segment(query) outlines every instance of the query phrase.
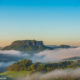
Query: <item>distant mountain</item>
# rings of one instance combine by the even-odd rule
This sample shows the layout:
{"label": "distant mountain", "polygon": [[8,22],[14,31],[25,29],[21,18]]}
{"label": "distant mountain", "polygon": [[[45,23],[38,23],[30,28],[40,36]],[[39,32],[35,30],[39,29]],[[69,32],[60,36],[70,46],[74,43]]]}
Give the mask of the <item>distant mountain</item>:
{"label": "distant mountain", "polygon": [[19,41],[15,41],[10,45],[5,47],[1,50],[13,50],[26,51],[34,51],[32,52],[37,51],[41,51],[47,49],[51,50],[59,48],[71,48],[71,46],[67,45],[62,45],[58,46],[50,45],[52,46],[48,45],[44,45],[43,42],[43,41],[29,40],[17,40]]}
{"label": "distant mountain", "polygon": [[40,51],[48,48],[43,44],[43,41],[29,40],[17,40],[19,41],[14,41],[11,45],[4,47],[3,50],[14,50],[27,51]]}
{"label": "distant mountain", "polygon": [[47,47],[54,48],[75,48],[71,46],[69,45],[62,45],[58,46],[54,45],[46,45]]}
{"label": "distant mountain", "polygon": [[0,47],[0,51],[2,48],[4,47]]}
{"label": "distant mountain", "polygon": [[70,57],[72,58],[67,58],[63,60],[80,60],[80,57]]}
{"label": "distant mountain", "polygon": [[54,48],[58,46],[55,45],[45,45],[48,47]]}
{"label": "distant mountain", "polygon": [[71,48],[71,46],[67,45],[61,45],[58,47],[63,48]]}

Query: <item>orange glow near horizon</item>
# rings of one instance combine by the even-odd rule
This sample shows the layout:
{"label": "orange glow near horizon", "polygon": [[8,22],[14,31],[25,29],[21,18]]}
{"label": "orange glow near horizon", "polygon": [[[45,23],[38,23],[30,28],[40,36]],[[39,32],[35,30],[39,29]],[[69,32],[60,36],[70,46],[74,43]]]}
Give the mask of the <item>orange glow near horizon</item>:
{"label": "orange glow near horizon", "polygon": [[[53,41],[43,41],[45,45],[59,45],[64,44],[74,46],[80,46],[80,45],[77,41],[77,43],[73,42],[68,42],[64,41],[66,42],[62,42],[58,41],[60,42],[55,41],[51,42]],[[0,47],[2,47],[10,45],[13,41],[0,41]],[[14,41],[15,41],[15,40],[14,39]]]}

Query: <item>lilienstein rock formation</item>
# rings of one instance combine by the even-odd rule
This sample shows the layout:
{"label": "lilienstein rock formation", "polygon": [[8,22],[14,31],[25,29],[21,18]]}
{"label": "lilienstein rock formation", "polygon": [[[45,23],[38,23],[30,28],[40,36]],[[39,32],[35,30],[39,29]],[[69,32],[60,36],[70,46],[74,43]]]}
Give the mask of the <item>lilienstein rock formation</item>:
{"label": "lilienstein rock formation", "polygon": [[41,51],[48,48],[49,47],[46,47],[43,43],[43,41],[29,40],[17,40],[19,41],[14,41],[11,45],[4,47],[3,50],[13,50],[26,51]]}
{"label": "lilienstein rock formation", "polygon": [[51,49],[52,50],[58,48],[68,48],[72,47],[68,45],[64,45],[53,47],[49,47],[43,44],[43,41],[29,40],[17,40],[19,41],[14,41],[11,45],[4,47],[3,50],[13,50],[26,51],[41,51],[47,49]]}

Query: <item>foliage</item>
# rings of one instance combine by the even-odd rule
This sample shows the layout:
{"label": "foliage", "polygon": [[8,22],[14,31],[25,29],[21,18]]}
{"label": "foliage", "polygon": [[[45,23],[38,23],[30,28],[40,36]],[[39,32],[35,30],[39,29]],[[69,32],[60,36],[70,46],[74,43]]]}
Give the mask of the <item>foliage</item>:
{"label": "foliage", "polygon": [[7,71],[45,71],[43,72],[47,71],[45,72],[51,71],[56,69],[60,69],[73,68],[80,67],[80,61],[66,61],[55,63],[40,63],[38,62],[34,63],[33,64],[31,60],[24,60],[17,62],[13,64],[7,68]]}
{"label": "foliage", "polygon": [[32,62],[31,60],[23,60],[19,62],[17,62],[8,67],[7,70],[15,71],[19,71],[24,70],[22,71],[26,70],[30,70],[29,66],[33,63]]}

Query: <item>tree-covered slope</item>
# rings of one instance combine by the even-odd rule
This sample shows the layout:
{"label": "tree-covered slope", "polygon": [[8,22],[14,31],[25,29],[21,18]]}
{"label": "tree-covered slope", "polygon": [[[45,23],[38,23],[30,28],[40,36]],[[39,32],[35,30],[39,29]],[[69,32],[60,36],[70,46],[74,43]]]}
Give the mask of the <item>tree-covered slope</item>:
{"label": "tree-covered slope", "polygon": [[30,60],[24,60],[17,62],[13,64],[7,68],[7,71],[36,71],[45,72],[52,71],[56,69],[63,69],[72,68],[76,68],[80,67],[80,61],[79,60],[77,61],[63,61],[56,63],[42,63],[36,62],[34,63]]}

